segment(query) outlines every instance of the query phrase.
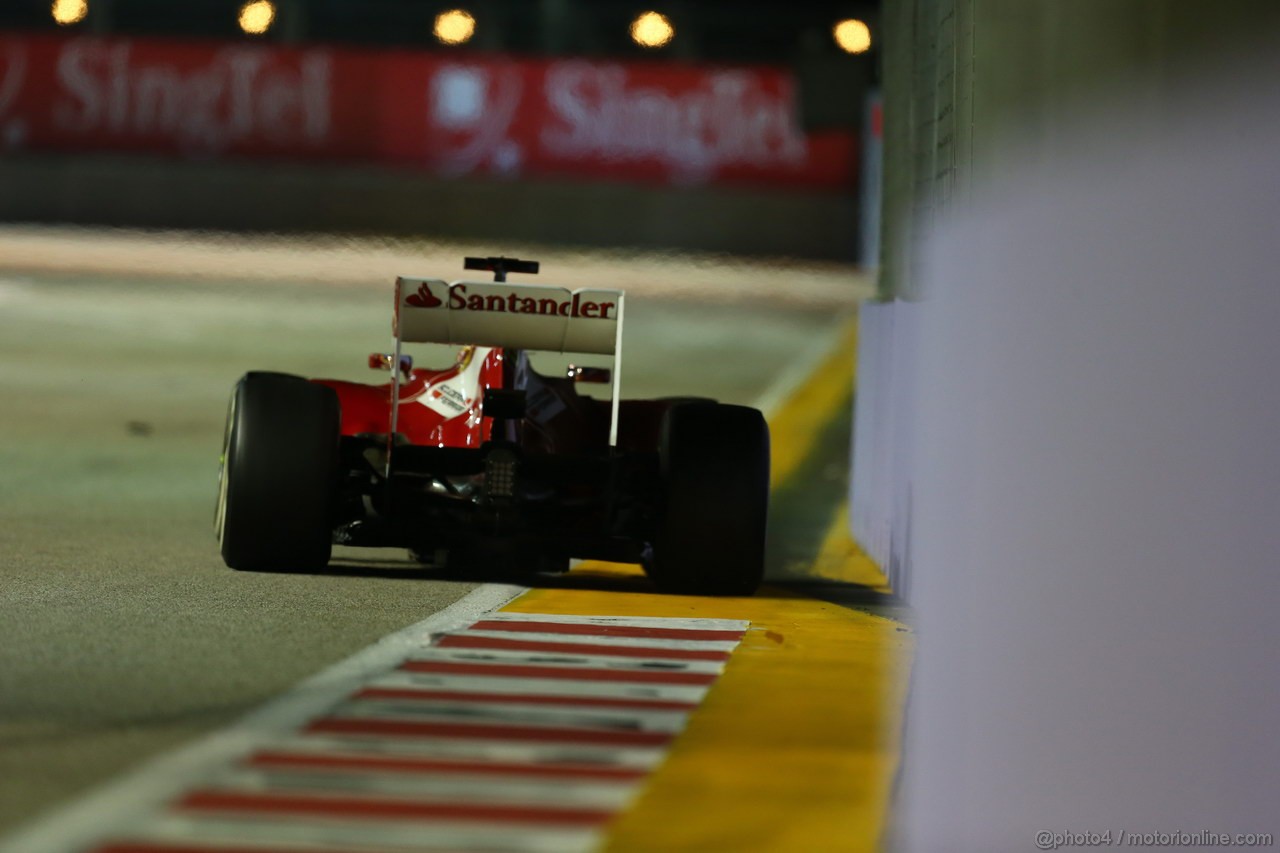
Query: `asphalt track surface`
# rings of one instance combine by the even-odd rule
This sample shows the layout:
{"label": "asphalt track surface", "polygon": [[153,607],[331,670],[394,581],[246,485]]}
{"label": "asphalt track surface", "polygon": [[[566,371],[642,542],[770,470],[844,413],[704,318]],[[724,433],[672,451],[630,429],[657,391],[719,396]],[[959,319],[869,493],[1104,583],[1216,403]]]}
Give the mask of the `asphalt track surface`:
{"label": "asphalt track surface", "polygon": [[[411,565],[397,552],[354,552],[321,575],[238,574],[222,566],[211,531],[217,460],[228,390],[250,368],[368,381],[364,355],[387,347],[391,280],[397,272],[463,276],[440,264],[472,248],[348,246],[324,263],[327,244],[276,240],[266,247],[224,239],[222,252],[169,235],[0,231],[0,834],[147,758],[231,722],[309,675],[461,598],[481,581],[441,579]],[[629,293],[624,387],[628,396],[695,394],[750,404],[785,382],[868,290],[844,269],[798,270],[733,267],[717,278],[717,260],[629,257],[624,260]],[[565,262],[605,274],[619,258],[579,254]],[[554,252],[541,250],[546,272],[555,266]],[[548,281],[578,284],[573,276],[546,275]],[[398,264],[369,274],[366,266]]]}

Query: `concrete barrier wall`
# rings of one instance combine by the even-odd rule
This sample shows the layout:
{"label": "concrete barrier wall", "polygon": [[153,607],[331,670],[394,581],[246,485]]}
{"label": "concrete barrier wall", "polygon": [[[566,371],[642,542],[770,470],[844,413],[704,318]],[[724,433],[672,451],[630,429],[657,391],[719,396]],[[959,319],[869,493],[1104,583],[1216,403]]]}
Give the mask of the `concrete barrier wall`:
{"label": "concrete barrier wall", "polygon": [[870,299],[860,305],[858,323],[857,380],[854,416],[850,514],[853,535],[867,554],[883,568],[890,565],[890,547],[892,482],[887,449],[891,446],[892,426],[891,421],[892,355],[894,303]]}
{"label": "concrete barrier wall", "polygon": [[[1091,116],[1063,140],[1076,143],[1074,155],[1010,163],[1003,179],[984,188],[964,213],[945,219],[928,240],[919,267],[930,296],[913,307],[921,314],[908,483],[914,499],[907,516],[894,512],[910,539],[910,591],[920,630],[904,788],[904,850],[1007,851],[1034,849],[1038,833],[1225,833],[1279,833],[1274,797],[1280,777],[1280,667],[1280,531],[1280,380],[1280,241],[1280,173],[1273,168],[1280,117],[1280,65],[1272,54],[1255,72],[1226,78],[1156,133],[1125,116]],[[1114,846],[1218,846],[1118,842]]]}
{"label": "concrete barrier wall", "polygon": [[[1126,168],[1158,152],[1175,119],[1196,107],[1193,82],[1213,70],[1230,65],[1233,54],[1273,50],[1265,34],[1280,31],[1280,5],[1260,0],[1224,0],[1209,13],[1193,0],[1077,0],[913,0],[885,9],[885,154],[880,299],[927,300],[929,281],[916,270],[919,247],[928,241],[936,223],[966,215],[976,192],[1002,180],[1012,163],[1031,163],[1050,173],[1066,158],[1091,155],[1100,171],[1113,170],[1106,132],[1088,138],[1096,150],[1080,152],[1081,128],[1095,121],[1110,121],[1113,134],[1142,134],[1151,150],[1131,149]],[[883,411],[864,415],[877,423],[896,417],[910,423],[910,388],[872,375],[882,367],[872,360],[861,367],[858,386],[887,385],[879,395],[898,415]],[[912,523],[908,513],[889,517],[890,537],[903,538]],[[911,573],[907,549],[894,554],[892,571]],[[898,481],[884,494],[910,492],[907,484]],[[854,505],[872,500],[854,493]]]}
{"label": "concrete barrier wall", "polygon": [[[1007,851],[1078,846],[1216,846],[1204,833],[1272,833],[1280,747],[1273,709],[1279,706],[1280,590],[1280,457],[1273,448],[1280,429],[1280,289],[1277,285],[1280,178],[1274,167],[1280,74],[1273,43],[1260,47],[1249,33],[1276,33],[1276,4],[1155,2],[919,0],[887,10],[901,28],[887,50],[907,66],[886,74],[888,167],[886,292],[909,299],[919,327],[903,335],[898,303],[889,322],[870,313],[872,348],[859,370],[877,410],[857,415],[874,439],[890,424],[889,446],[871,451],[870,495],[868,545],[884,554],[900,588],[910,593],[920,631],[902,789],[900,849],[916,851]],[[886,360],[878,324],[914,341],[917,369],[903,371],[897,351]]]}
{"label": "concrete barrier wall", "polygon": [[901,300],[863,302],[859,310],[858,378],[851,490],[851,518],[853,534],[870,557],[884,570],[895,593],[904,600],[910,598],[911,531],[910,526],[914,485],[914,422],[917,385],[920,310],[916,304]]}
{"label": "concrete barrier wall", "polygon": [[199,163],[149,157],[0,155],[0,220],[65,222],[174,228],[349,231],[491,240],[496,244],[519,242],[696,250],[742,254],[852,260],[857,252],[857,204],[853,194],[743,188],[677,188],[528,179],[517,182],[481,179],[444,180],[416,173],[374,168],[327,167],[274,163]]}

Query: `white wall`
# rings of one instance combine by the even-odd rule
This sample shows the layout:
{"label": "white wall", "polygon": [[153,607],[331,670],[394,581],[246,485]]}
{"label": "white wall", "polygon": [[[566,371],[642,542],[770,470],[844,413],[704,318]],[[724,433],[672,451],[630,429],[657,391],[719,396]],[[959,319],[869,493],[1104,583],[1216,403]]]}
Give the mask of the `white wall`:
{"label": "white wall", "polygon": [[904,600],[910,597],[910,526],[912,495],[912,472],[913,411],[916,401],[919,312],[918,306],[900,300],[884,301],[867,300],[859,308],[858,376],[856,392],[851,503],[851,523],[854,537],[885,572],[895,593]]}
{"label": "white wall", "polygon": [[1190,111],[1139,127],[1122,112],[1083,118],[1048,157],[1020,165],[1011,158],[997,182],[975,190],[975,204],[942,224],[922,253],[926,298],[920,306],[918,386],[910,399],[913,449],[904,470],[915,498],[909,518],[890,513],[890,527],[910,530],[911,584],[920,634],[904,776],[901,842],[906,851],[1033,851],[1038,831],[1280,831],[1280,434],[1280,75],[1270,66],[1223,77],[1189,100]]}

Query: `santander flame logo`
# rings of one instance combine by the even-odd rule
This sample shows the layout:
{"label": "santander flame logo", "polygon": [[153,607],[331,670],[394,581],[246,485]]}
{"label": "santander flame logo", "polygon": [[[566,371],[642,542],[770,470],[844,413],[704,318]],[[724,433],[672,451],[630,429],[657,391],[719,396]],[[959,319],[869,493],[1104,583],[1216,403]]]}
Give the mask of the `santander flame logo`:
{"label": "santander flame logo", "polygon": [[441,306],[444,303],[430,291],[428,284],[424,282],[420,286],[417,292],[406,297],[406,303],[412,306],[422,308],[432,308]]}

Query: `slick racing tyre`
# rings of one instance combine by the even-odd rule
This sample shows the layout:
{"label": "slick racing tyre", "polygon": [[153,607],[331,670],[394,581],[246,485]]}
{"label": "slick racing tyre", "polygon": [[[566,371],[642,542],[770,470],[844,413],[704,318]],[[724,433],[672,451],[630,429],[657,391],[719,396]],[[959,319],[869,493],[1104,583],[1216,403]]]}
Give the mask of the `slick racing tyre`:
{"label": "slick racing tyre", "polygon": [[251,371],[236,384],[229,407],[220,475],[215,527],[225,564],[234,569],[261,571],[312,571],[325,567],[331,555],[331,517],[338,476],[339,404],[335,391],[296,376]]}
{"label": "slick racing tyre", "polygon": [[768,428],[759,410],[740,406],[698,402],[672,406],[663,419],[660,444],[662,509],[646,570],[661,591],[717,595],[750,595],[758,588],[764,573],[765,529],[768,509],[770,453]]}

